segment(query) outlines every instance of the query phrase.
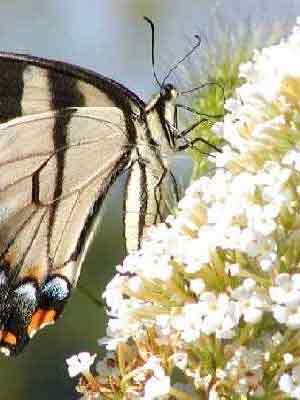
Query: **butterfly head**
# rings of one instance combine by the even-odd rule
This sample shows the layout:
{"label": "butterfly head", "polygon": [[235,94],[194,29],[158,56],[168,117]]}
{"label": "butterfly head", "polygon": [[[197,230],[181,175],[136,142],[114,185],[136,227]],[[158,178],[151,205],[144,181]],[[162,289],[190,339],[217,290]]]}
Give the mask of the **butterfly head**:
{"label": "butterfly head", "polygon": [[165,85],[161,87],[160,93],[160,97],[165,101],[175,101],[178,95],[178,91],[176,89],[174,85],[170,84],[165,84]]}
{"label": "butterfly head", "polygon": [[175,103],[177,98],[179,94],[177,90],[174,85],[170,84],[166,84],[166,85],[160,87],[160,92],[156,94],[152,97],[148,103],[145,108],[145,112],[146,114],[150,112],[152,110],[156,108],[160,108],[163,107],[163,108],[168,104],[175,106]]}
{"label": "butterfly head", "polygon": [[173,151],[176,149],[177,128],[176,113],[176,101],[179,94],[176,87],[169,83],[168,84],[162,85],[159,92],[150,99],[144,110],[147,128],[151,131],[151,135],[155,142],[160,145],[164,152]]}

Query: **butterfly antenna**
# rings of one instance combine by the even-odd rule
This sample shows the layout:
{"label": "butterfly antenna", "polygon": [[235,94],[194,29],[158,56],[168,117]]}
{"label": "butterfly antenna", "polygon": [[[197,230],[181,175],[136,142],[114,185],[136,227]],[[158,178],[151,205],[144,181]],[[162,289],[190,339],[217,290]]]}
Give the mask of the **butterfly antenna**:
{"label": "butterfly antenna", "polygon": [[223,118],[224,116],[224,114],[215,114],[215,115],[203,113],[195,109],[184,104],[177,104],[176,107],[181,108],[190,112],[196,115],[198,115],[202,117],[209,118],[217,118],[215,119]]}
{"label": "butterfly antenna", "polygon": [[155,57],[154,53],[155,49],[155,29],[153,21],[149,18],[145,16],[144,15],[144,20],[149,24],[151,28],[152,42],[152,53],[151,51],[152,59],[152,65],[153,75],[156,82],[159,86],[161,88],[162,88],[162,84],[160,82],[156,73],[155,66]]}
{"label": "butterfly antenna", "polygon": [[214,81],[211,82],[207,82],[191,89],[183,91],[178,94],[183,95],[185,95],[190,94],[194,92],[205,88],[209,86],[215,86],[221,90],[222,94],[222,96],[225,102],[225,90],[223,86],[218,82]]}
{"label": "butterfly antenna", "polygon": [[185,61],[186,59],[190,57],[201,44],[201,39],[199,35],[194,35],[195,39],[196,37],[197,42],[190,51],[173,66],[169,71],[163,80],[162,85],[163,87],[166,81],[173,72],[177,69],[179,65]]}

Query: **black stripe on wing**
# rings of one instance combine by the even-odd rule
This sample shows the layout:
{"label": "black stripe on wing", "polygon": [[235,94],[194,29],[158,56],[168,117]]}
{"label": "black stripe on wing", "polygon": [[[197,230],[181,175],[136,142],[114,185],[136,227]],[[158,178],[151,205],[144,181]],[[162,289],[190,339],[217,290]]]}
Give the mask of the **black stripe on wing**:
{"label": "black stripe on wing", "polygon": [[[38,115],[33,118],[25,117],[1,126],[3,158],[6,153],[6,147],[10,146],[6,161],[1,162],[3,167],[14,168],[14,162],[30,166],[30,172],[25,167],[16,169],[18,176],[8,186],[5,182],[0,186],[0,236],[3,248],[0,261],[0,348],[6,355],[15,355],[19,353],[38,329],[54,322],[60,314],[77,280],[80,269],[80,265],[103,202],[110,187],[128,164],[131,152],[124,132],[125,128],[120,111],[113,117],[114,108],[110,110],[86,109],[70,110],[63,108],[53,113]],[[17,143],[21,149],[28,141],[27,129],[37,139],[41,129],[47,142],[47,152],[41,152],[40,146],[32,146],[29,153],[22,159],[13,146]],[[18,189],[26,190],[26,194],[15,203],[13,201]],[[42,179],[51,182],[53,176],[55,185],[45,185]],[[8,203],[10,208],[8,215],[3,214]],[[89,161],[86,166],[75,160]],[[39,164],[33,163],[38,154]],[[113,148],[112,152],[107,153],[106,148]],[[48,257],[51,240],[51,258]],[[70,165],[74,165],[75,173],[71,170]],[[57,126],[56,138],[53,129]],[[21,186],[24,182],[26,178],[26,186]],[[23,130],[26,125],[26,136]],[[12,137],[19,139],[10,141]],[[86,127],[87,132],[81,130]],[[59,208],[63,204],[68,205]]]}
{"label": "black stripe on wing", "polygon": [[15,63],[14,60],[8,60],[4,63],[2,63],[0,58],[0,123],[6,122],[10,119],[15,118],[22,115],[22,109],[21,104],[23,93],[24,84],[23,81],[23,76],[26,65],[25,63]]}
{"label": "black stripe on wing", "polygon": [[[71,120],[72,115],[75,111],[70,110],[70,112],[66,114],[64,109],[70,104],[75,104],[82,108],[85,104],[84,97],[78,88],[77,80],[73,79],[65,79],[64,75],[58,75],[50,69],[48,71],[49,89],[51,96],[52,109],[57,110],[57,116],[54,127],[53,138],[54,148],[56,152],[56,160],[57,168],[54,195],[54,199],[60,198],[62,191],[63,179],[65,164],[65,152],[57,150],[67,147],[67,134],[68,126]],[[48,240],[48,250],[50,247],[50,242],[52,235],[52,230],[58,203],[56,201],[52,207],[51,205],[51,212],[49,221]],[[61,90],[64,94],[63,98],[60,96]]]}
{"label": "black stripe on wing", "polygon": [[147,180],[146,165],[137,159],[132,165],[128,175],[125,187],[125,193],[123,207],[123,233],[126,252],[130,252],[136,250],[140,247],[140,242],[143,232],[147,211],[149,192],[150,189],[147,184]]}
{"label": "black stripe on wing", "polygon": [[90,234],[93,230],[94,224],[98,222],[95,216],[99,215],[101,207],[105,199],[108,190],[113,184],[119,175],[120,176],[124,172],[129,162],[130,158],[130,150],[124,153],[116,165],[114,170],[114,174],[110,176],[106,183],[105,182],[106,189],[98,198],[95,202],[91,208],[87,219],[82,229],[76,248],[71,257],[71,261],[77,261],[78,257],[85,253],[85,249],[86,239]]}
{"label": "black stripe on wing", "polygon": [[147,209],[148,197],[148,190],[147,181],[146,166],[143,162],[139,162],[140,174],[140,185],[141,189],[140,198],[140,208],[139,212],[140,216],[139,221],[139,248],[140,246],[140,241],[143,234],[143,229],[144,231],[146,213]]}
{"label": "black stripe on wing", "polygon": [[133,92],[115,80],[108,78],[89,69],[80,67],[76,65],[60,61],[41,58],[25,54],[12,53],[8,52],[0,52],[0,62],[8,62],[12,65],[22,64],[22,69],[28,65],[34,65],[47,70],[51,70],[54,72],[61,74],[66,77],[71,77],[89,83],[100,90],[111,95],[113,100],[118,97],[130,99],[136,103],[141,109],[145,109],[145,103]]}
{"label": "black stripe on wing", "polygon": [[[135,116],[135,112],[144,110],[145,106],[144,102],[136,95],[128,89],[119,83],[94,72],[74,65],[58,61],[44,59],[27,55],[2,52],[0,52],[0,123],[21,115],[26,115],[22,111],[22,103],[29,104],[33,101],[36,101],[39,113],[52,110],[54,105],[48,102],[49,96],[55,97],[58,102],[65,107],[79,107],[83,105],[91,107],[94,106],[115,106],[122,110],[127,127],[126,132],[129,142],[132,144],[136,143],[136,133],[133,120]],[[24,77],[27,67],[34,67],[48,73],[45,75],[50,77],[51,94],[49,90],[47,79],[43,76],[42,83],[37,79],[35,84],[34,74],[38,71],[30,71],[29,76],[33,73],[31,89],[38,89],[38,98],[27,98],[27,93],[24,89]],[[80,88],[75,97],[76,85],[82,82],[90,85],[98,92],[98,96],[94,94],[92,95],[87,88]],[[105,97],[110,100],[110,104],[101,103],[101,94],[105,94]],[[134,106],[137,110],[132,110]],[[30,92],[30,96],[34,95]]]}

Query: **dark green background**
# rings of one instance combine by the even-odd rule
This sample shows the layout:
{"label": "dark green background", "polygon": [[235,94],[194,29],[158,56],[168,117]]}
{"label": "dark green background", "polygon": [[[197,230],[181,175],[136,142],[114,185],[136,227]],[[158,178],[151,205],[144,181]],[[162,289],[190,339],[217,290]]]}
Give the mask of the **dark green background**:
{"label": "dark green background", "polygon": [[[151,71],[149,30],[142,19],[143,14],[152,17],[156,23],[159,73],[164,73],[186,50],[194,33],[200,33],[205,39],[200,52],[205,53],[207,44],[212,45],[217,33],[227,26],[234,31],[246,24],[249,19],[264,31],[275,21],[291,26],[300,12],[300,0],[245,0],[241,2],[234,0],[212,1],[196,0],[51,0],[0,0],[0,49],[30,53],[35,55],[64,60],[94,69],[123,83],[146,100],[155,90]],[[66,358],[81,351],[97,352],[97,339],[105,334],[104,312],[77,289],[66,308],[63,318],[53,327],[46,329],[35,337],[28,349],[17,359],[0,358],[0,400],[75,399],[74,382],[68,376],[65,362]],[[122,204],[119,188],[115,188],[107,204],[102,226],[93,243],[84,264],[79,284],[87,289],[97,298],[113,274],[114,266],[122,260],[121,212]],[[191,164],[187,158],[181,157],[177,163],[177,175],[188,177]],[[177,76],[182,88],[191,85],[182,69]],[[221,17],[221,27],[215,16],[217,12]]]}

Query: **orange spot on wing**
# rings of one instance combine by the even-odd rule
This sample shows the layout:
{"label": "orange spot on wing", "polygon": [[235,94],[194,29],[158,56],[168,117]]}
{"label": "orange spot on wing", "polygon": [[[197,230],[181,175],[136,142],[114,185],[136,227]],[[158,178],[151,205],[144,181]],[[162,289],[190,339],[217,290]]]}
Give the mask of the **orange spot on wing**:
{"label": "orange spot on wing", "polygon": [[38,309],[33,315],[30,323],[28,327],[28,333],[30,336],[32,332],[37,330],[39,327],[41,323],[40,321],[42,320],[43,316],[45,311],[41,309]]}
{"label": "orange spot on wing", "polygon": [[7,344],[12,345],[16,345],[17,341],[17,337],[12,333],[9,331],[3,331],[2,334],[2,341]]}
{"label": "orange spot on wing", "polygon": [[45,310],[40,308],[33,314],[32,319],[28,327],[28,335],[31,337],[35,334],[37,330],[47,325],[54,323],[55,318],[56,314],[56,311],[52,309],[48,310]]}
{"label": "orange spot on wing", "polygon": [[41,264],[37,265],[26,266],[26,270],[25,268],[23,273],[23,271],[21,271],[19,276],[21,280],[27,278],[35,280],[39,283],[41,283],[45,278],[45,266],[44,266]]}
{"label": "orange spot on wing", "polygon": [[14,263],[16,258],[15,255],[11,254],[5,254],[3,258],[5,263],[7,267],[11,267]]}
{"label": "orange spot on wing", "polygon": [[48,310],[45,314],[44,318],[43,323],[44,324],[54,323],[56,314],[56,311],[52,309],[53,310]]}

